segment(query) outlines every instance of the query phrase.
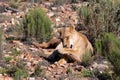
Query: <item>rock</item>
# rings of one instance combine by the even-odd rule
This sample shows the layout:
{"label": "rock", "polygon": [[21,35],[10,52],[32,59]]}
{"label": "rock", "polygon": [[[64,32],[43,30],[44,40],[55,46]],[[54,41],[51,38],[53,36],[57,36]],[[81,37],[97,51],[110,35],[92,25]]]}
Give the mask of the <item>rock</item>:
{"label": "rock", "polygon": [[62,69],[58,69],[56,72],[56,75],[60,75],[63,71]]}
{"label": "rock", "polygon": [[62,59],[61,59],[57,62],[58,66],[63,66],[64,67],[67,62],[63,57]]}
{"label": "rock", "polygon": [[84,78],[79,79],[82,80],[94,80],[88,77],[86,77]]}
{"label": "rock", "polygon": [[29,80],[36,80],[35,77],[30,77]]}
{"label": "rock", "polygon": [[21,11],[22,12],[17,13],[16,19],[17,18],[23,18],[25,15],[25,13]]}
{"label": "rock", "polygon": [[21,46],[23,46],[23,42],[22,44],[21,42],[17,40],[13,40],[12,42],[17,44]]}
{"label": "rock", "polygon": [[66,11],[64,7],[62,6],[60,6],[60,7],[62,13],[66,13]]}
{"label": "rock", "polygon": [[94,62],[91,66],[90,68],[93,70],[93,69],[97,69],[101,74],[103,72],[107,69],[111,69],[109,68],[113,66],[109,66],[111,65],[108,61],[103,59],[104,60],[102,60],[99,62]]}
{"label": "rock", "polygon": [[55,15],[54,12],[50,12],[46,14],[50,17],[50,18],[54,16]]}
{"label": "rock", "polygon": [[11,12],[6,12],[8,13],[4,12],[5,13],[1,13],[6,16],[11,16],[12,15]]}
{"label": "rock", "polygon": [[47,70],[52,71],[52,68],[50,67],[47,68],[49,69]]}
{"label": "rock", "polygon": [[52,12],[53,11],[57,11],[57,7],[51,7]]}
{"label": "rock", "polygon": [[49,2],[44,2],[45,7],[48,8],[53,4]]}
{"label": "rock", "polygon": [[31,62],[27,62],[26,66],[30,67],[31,66]]}
{"label": "rock", "polygon": [[4,75],[0,74],[0,77]]}
{"label": "rock", "polygon": [[61,21],[59,17],[57,19],[56,17],[56,22],[60,22]]}
{"label": "rock", "polygon": [[12,80],[14,79],[6,75],[3,76],[0,76],[0,80]]}
{"label": "rock", "polygon": [[49,66],[52,68],[55,68],[57,66],[53,64]]}

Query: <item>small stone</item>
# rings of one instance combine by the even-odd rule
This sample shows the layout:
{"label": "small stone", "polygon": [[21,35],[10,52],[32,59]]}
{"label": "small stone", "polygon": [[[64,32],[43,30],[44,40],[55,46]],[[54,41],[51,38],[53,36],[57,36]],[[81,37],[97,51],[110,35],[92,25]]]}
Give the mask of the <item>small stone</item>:
{"label": "small stone", "polygon": [[53,64],[49,66],[51,66],[51,68],[55,68],[57,66]]}
{"label": "small stone", "polygon": [[52,71],[52,68],[48,67],[48,70],[51,71]]}
{"label": "small stone", "polygon": [[82,78],[79,80],[91,80],[93,79],[86,77],[88,78]]}
{"label": "small stone", "polygon": [[60,18],[56,18],[56,22],[62,21],[60,19]]}
{"label": "small stone", "polygon": [[0,74],[0,77],[4,75]]}
{"label": "small stone", "polygon": [[35,77],[30,77],[29,80],[35,80]]}
{"label": "small stone", "polygon": [[27,62],[27,65],[28,67],[32,65],[31,64],[30,62]]}
{"label": "small stone", "polygon": [[46,14],[50,17],[53,17],[55,14],[52,12],[50,12]]}
{"label": "small stone", "polygon": [[55,11],[57,10],[57,7],[51,7],[52,10]]}

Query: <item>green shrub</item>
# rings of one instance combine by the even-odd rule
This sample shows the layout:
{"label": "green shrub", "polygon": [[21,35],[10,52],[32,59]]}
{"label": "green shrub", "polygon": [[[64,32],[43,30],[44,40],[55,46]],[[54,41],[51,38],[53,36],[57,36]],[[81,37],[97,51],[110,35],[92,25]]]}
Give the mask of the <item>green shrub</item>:
{"label": "green shrub", "polygon": [[11,16],[7,16],[2,14],[0,14],[0,23],[4,23],[5,21],[9,21],[11,18]]}
{"label": "green shrub", "polygon": [[109,34],[108,33],[104,34],[102,41],[103,49],[103,50],[106,54],[104,55],[107,57],[114,67],[113,67],[115,72],[120,75],[120,42],[117,38],[117,36],[116,38],[113,34]]}
{"label": "green shrub", "polygon": [[78,10],[79,20],[81,25],[82,23],[85,27],[86,25],[87,31],[88,29],[87,33],[89,37],[89,38],[91,41],[95,41],[95,39],[101,38],[102,33],[105,32],[112,32],[117,35],[120,35],[120,20],[119,22],[120,16],[120,1],[118,2],[113,2],[115,3],[111,2],[114,0],[92,0],[86,5],[82,4],[84,5]]}
{"label": "green shrub", "polygon": [[96,53],[97,55],[101,55],[102,53],[102,47],[101,40],[100,39],[96,39],[95,43],[95,47]]}
{"label": "green shrub", "polygon": [[106,70],[103,72],[102,73],[97,70],[95,70],[91,72],[95,75],[93,76],[95,76],[100,80],[113,80],[112,75],[113,74],[109,73],[109,70]]}
{"label": "green shrub", "polygon": [[15,47],[12,51],[12,54],[17,56],[21,53],[20,50],[19,50],[16,48]]}
{"label": "green shrub", "polygon": [[78,0],[53,0],[53,4],[54,6],[58,6],[63,5],[69,3],[76,3],[80,1]]}
{"label": "green shrub", "polygon": [[4,39],[4,38],[3,34],[4,36],[2,29],[0,27],[0,61],[2,58],[2,54],[4,47],[3,43]]}
{"label": "green shrub", "polygon": [[20,5],[21,0],[10,0],[10,7],[17,9]]}
{"label": "green shrub", "polygon": [[32,76],[40,77],[44,78],[42,77],[45,77],[45,70],[47,69],[43,69],[39,66],[41,65],[37,65],[35,68],[35,70]]}
{"label": "green shrub", "polygon": [[68,68],[66,72],[68,74],[73,72],[71,68]]}
{"label": "green shrub", "polygon": [[81,77],[91,77],[92,75],[92,74],[91,70],[87,69],[82,69],[81,73]]}
{"label": "green shrub", "polygon": [[19,6],[19,4],[17,3],[11,2],[10,5],[10,7],[17,9]]}
{"label": "green shrub", "polygon": [[[101,55],[102,55],[108,59],[111,63],[113,65],[113,69],[115,73],[115,76],[118,77],[120,76],[120,41],[114,34],[110,33],[104,33],[102,38],[100,42],[99,40],[99,43],[100,46],[97,45],[96,48],[97,48],[97,52],[101,53]],[[98,45],[98,42],[96,42],[97,43]]]}
{"label": "green shrub", "polygon": [[4,57],[4,61],[7,63],[14,58],[10,56],[6,57]]}
{"label": "green shrub", "polygon": [[93,60],[93,58],[91,54],[89,53],[85,53],[82,58],[82,63],[80,63],[84,66],[90,66],[88,65],[92,64]]}
{"label": "green shrub", "polygon": [[53,5],[55,6],[59,6],[64,4],[68,1],[66,0],[53,0]]}
{"label": "green shrub", "polygon": [[22,80],[23,78],[27,77],[27,73],[23,70],[22,69],[18,68],[15,73],[14,79],[17,80]]}
{"label": "green shrub", "polygon": [[25,38],[36,38],[34,39],[41,41],[39,42],[47,41],[52,37],[52,33],[51,22],[50,20],[43,9],[39,8],[37,8],[30,10],[26,15],[24,21],[22,22],[24,22],[23,26],[23,30],[24,32]]}
{"label": "green shrub", "polygon": [[22,61],[18,61],[16,65],[11,65],[7,66],[6,64],[5,68],[1,71],[2,74],[6,74],[14,78],[14,80],[24,80],[22,79],[28,77],[28,73],[27,69],[24,65]]}

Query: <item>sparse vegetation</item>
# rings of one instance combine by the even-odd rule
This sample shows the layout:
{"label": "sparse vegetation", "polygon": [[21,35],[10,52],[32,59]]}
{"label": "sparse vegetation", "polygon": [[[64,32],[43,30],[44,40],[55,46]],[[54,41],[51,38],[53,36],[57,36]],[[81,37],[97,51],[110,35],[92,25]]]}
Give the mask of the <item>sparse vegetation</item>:
{"label": "sparse vegetation", "polygon": [[68,68],[66,72],[67,74],[72,73],[72,69],[70,68]]}
{"label": "sparse vegetation", "polygon": [[1,60],[3,55],[2,54],[4,47],[3,43],[4,37],[3,38],[4,35],[2,29],[0,27],[0,60]]}
{"label": "sparse vegetation", "polygon": [[10,20],[11,17],[9,15],[9,17],[2,14],[0,14],[0,23],[4,23],[2,22]]}
{"label": "sparse vegetation", "polygon": [[37,65],[35,68],[35,70],[33,74],[30,76],[40,77],[41,78],[45,77],[45,69],[42,69],[40,65]]}
{"label": "sparse vegetation", "polygon": [[34,38],[39,41],[41,42],[46,41],[48,41],[52,36],[52,32],[51,23],[50,19],[46,16],[46,14],[44,10],[40,8],[36,8],[31,10],[29,10],[31,11],[27,13],[24,20],[24,24],[23,27],[24,31],[25,35],[24,33],[25,38]]}
{"label": "sparse vegetation", "polygon": [[22,79],[27,77],[28,75],[27,69],[24,65],[23,62],[19,61],[18,61],[16,65],[5,66],[7,67],[3,69],[2,73],[4,74],[5,73],[12,77],[14,77],[14,80],[22,80]]}
{"label": "sparse vegetation", "polygon": [[80,1],[78,0],[53,0],[53,4],[54,6],[58,6],[63,5],[67,3],[76,3]]}
{"label": "sparse vegetation", "polygon": [[[74,80],[78,80],[82,78],[92,79],[97,80],[120,80],[120,38],[120,24],[120,0],[6,0],[8,1],[2,0],[0,3],[0,44],[0,80],[3,76],[3,78],[11,77],[15,80],[20,80],[35,79],[39,80],[44,79],[55,79],[62,80],[67,79]],[[55,33],[55,37],[59,39],[59,34],[56,33],[59,32],[65,23],[65,27],[66,26],[70,25],[68,23],[70,22],[76,25],[77,19],[79,16],[79,21],[78,25],[81,25],[82,27],[77,30],[86,29],[85,33],[89,39],[94,47],[94,50],[95,56],[88,53],[84,54],[82,58],[82,63],[80,64],[76,62],[74,63],[69,62],[64,64],[65,63],[59,64],[56,59],[55,62],[52,62],[51,58],[48,58],[49,55],[54,57],[55,56],[48,53],[50,53],[54,51],[53,49],[42,49],[41,47],[33,45],[34,44],[27,44],[30,43],[28,42],[33,43],[33,41],[40,42],[44,45],[44,41],[45,42],[49,41],[53,36],[53,33]],[[54,26],[59,26],[55,28],[51,26],[52,24],[51,20],[55,22]],[[62,57],[66,58],[59,53],[56,56],[60,58]],[[78,10],[78,15],[74,12]],[[73,49],[71,44],[70,46],[72,50]],[[92,64],[94,59],[95,60],[94,64]],[[72,58],[73,54],[69,57]],[[69,17],[70,21],[67,21]],[[50,48],[52,45],[51,43]],[[47,13],[48,15],[45,14]]]}
{"label": "sparse vegetation", "polygon": [[6,56],[5,58],[4,56],[4,60],[6,63],[10,63],[8,62],[14,58],[10,56]]}
{"label": "sparse vegetation", "polygon": [[85,69],[84,68],[81,72],[81,77],[90,77],[92,74],[91,70]]}
{"label": "sparse vegetation", "polygon": [[120,32],[120,25],[119,18],[120,20],[119,14],[120,6],[120,2],[115,2],[115,0],[113,4],[112,0],[91,0],[87,5],[83,5],[79,10],[78,12],[79,16],[80,20],[79,18],[81,24],[85,25],[88,31],[89,38],[93,43],[96,39],[101,38],[102,33],[107,32],[112,32],[118,36],[119,34],[120,36],[119,30]]}
{"label": "sparse vegetation", "polygon": [[[80,23],[84,25],[87,28],[90,41],[94,44],[95,48],[95,53],[103,56],[109,60],[112,64],[113,65],[113,69],[117,75],[118,77],[120,73],[119,73],[120,71],[118,66],[120,66],[119,62],[120,60],[120,53],[119,55],[120,49],[120,42],[117,38],[118,36],[119,38],[120,32],[120,20],[119,22],[120,16],[120,2],[116,0],[89,0],[89,3],[87,5],[83,5],[79,10],[78,12],[80,20]],[[103,75],[107,75],[105,74],[107,73],[103,74]],[[116,77],[115,80],[117,79]],[[116,34],[116,37],[115,36]]]}
{"label": "sparse vegetation", "polygon": [[[101,46],[98,46],[98,42],[96,42],[97,44],[96,49],[97,47],[97,52],[104,56],[105,57],[110,61],[113,66],[113,70],[115,71],[115,75],[120,76],[120,62],[119,64],[120,58],[120,42],[116,36],[115,38],[115,35],[111,33],[104,33],[102,38],[100,42],[99,40],[99,45]],[[116,78],[114,79],[116,80]]]}
{"label": "sparse vegetation", "polygon": [[89,53],[85,53],[82,58],[82,63],[81,64],[86,67],[86,66],[90,66],[88,65],[92,64],[93,60],[93,58],[91,54]]}
{"label": "sparse vegetation", "polygon": [[93,77],[94,76],[92,71],[88,69],[85,68],[81,70],[82,71],[78,73],[74,73],[74,76],[79,78],[86,77]]}
{"label": "sparse vegetation", "polygon": [[17,80],[22,80],[23,78],[27,77],[27,73],[23,70],[22,69],[18,68],[15,73],[14,79]]}
{"label": "sparse vegetation", "polygon": [[17,56],[18,55],[21,53],[19,49],[18,51],[18,48],[14,48],[12,52],[12,54]]}
{"label": "sparse vegetation", "polygon": [[17,9],[20,5],[20,1],[22,0],[10,0],[10,7]]}
{"label": "sparse vegetation", "polygon": [[97,70],[93,70],[92,72],[94,76],[95,76],[100,80],[114,80],[112,77],[112,73],[111,75],[110,70],[106,70],[102,72],[100,72]]}
{"label": "sparse vegetation", "polygon": [[64,4],[68,1],[66,0],[53,0],[53,5],[55,6],[59,6]]}

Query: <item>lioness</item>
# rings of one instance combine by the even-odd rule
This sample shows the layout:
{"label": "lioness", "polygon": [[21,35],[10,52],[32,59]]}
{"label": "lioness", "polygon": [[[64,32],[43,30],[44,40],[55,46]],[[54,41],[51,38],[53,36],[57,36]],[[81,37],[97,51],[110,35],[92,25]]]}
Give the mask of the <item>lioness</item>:
{"label": "lioness", "polygon": [[57,46],[56,50],[66,58],[67,57],[69,59],[73,59],[71,60],[81,62],[82,60],[82,58],[83,54],[87,53],[92,54],[93,52],[93,48],[91,44],[85,35],[83,35],[83,34],[76,31],[74,26],[70,26],[72,27],[67,27],[62,29],[61,32],[61,40],[62,42]]}

